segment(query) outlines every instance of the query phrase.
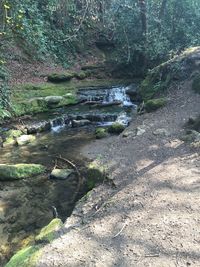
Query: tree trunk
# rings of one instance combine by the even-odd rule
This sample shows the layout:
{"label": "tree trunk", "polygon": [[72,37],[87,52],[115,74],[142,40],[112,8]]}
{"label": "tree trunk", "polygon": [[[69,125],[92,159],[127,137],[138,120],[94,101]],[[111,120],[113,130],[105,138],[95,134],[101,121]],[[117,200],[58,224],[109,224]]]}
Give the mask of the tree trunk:
{"label": "tree trunk", "polygon": [[166,6],[167,2],[167,0],[163,0],[161,4],[161,6],[159,14],[159,18],[157,19],[159,19],[158,28],[159,34],[161,32],[162,24],[162,19],[165,13]]}
{"label": "tree trunk", "polygon": [[142,26],[142,33],[145,39],[146,39],[147,33],[147,18],[146,1],[144,0],[139,0],[140,13]]}

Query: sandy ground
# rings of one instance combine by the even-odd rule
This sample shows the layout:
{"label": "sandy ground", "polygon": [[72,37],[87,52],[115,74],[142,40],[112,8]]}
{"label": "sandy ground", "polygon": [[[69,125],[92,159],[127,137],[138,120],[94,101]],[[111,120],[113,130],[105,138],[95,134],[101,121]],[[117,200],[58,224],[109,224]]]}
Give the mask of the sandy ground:
{"label": "sandy ground", "polygon": [[[76,267],[83,266],[110,267],[114,266],[125,267],[136,266],[141,267],[150,266],[155,267],[200,266],[200,162],[199,151],[182,142],[178,138],[183,132],[183,126],[189,117],[199,115],[200,107],[200,95],[196,95],[190,89],[190,85],[186,84],[175,91],[171,90],[168,96],[169,100],[166,107],[151,114],[145,114],[134,119],[130,127],[126,129],[130,134],[125,139],[122,135],[95,141],[83,149],[83,154],[90,158],[98,158],[107,166],[116,187],[106,184],[100,185],[91,192],[78,204],[71,217],[67,220],[64,230],[56,240],[44,247],[43,254],[37,266],[41,267],[64,266]],[[133,135],[137,126],[145,128],[145,133],[139,136]],[[153,135],[154,131],[163,128],[167,131],[168,135]]]}

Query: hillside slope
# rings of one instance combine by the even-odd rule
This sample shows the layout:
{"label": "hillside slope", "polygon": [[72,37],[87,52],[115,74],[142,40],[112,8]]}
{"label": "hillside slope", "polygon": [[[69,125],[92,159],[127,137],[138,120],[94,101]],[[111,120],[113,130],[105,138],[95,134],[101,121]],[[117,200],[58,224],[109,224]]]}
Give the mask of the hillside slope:
{"label": "hillside slope", "polygon": [[[83,149],[83,154],[90,158],[99,158],[108,167],[115,186],[104,184],[94,189],[80,202],[56,239],[42,248],[37,259],[33,266],[119,266],[155,266],[196,266],[200,266],[199,242],[200,238],[198,229],[200,219],[199,204],[200,160],[198,148],[193,148],[178,139],[184,133],[183,126],[189,118],[199,115],[200,96],[191,90],[191,84],[188,82],[181,85],[178,90],[171,89],[167,96],[168,100],[167,106],[151,114],[146,114],[137,117],[127,130],[128,137],[119,136],[96,141]],[[142,134],[135,137],[135,131],[138,126],[144,130]]]}

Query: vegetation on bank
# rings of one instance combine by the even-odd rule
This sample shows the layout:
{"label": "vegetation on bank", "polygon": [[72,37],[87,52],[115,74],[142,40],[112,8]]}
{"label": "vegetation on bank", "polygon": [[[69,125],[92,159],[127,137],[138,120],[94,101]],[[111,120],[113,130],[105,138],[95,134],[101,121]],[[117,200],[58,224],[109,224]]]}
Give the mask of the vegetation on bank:
{"label": "vegetation on bank", "polygon": [[[147,69],[155,66],[162,62],[171,59],[186,47],[198,45],[200,33],[199,15],[200,5],[199,1],[195,0],[186,0],[182,1],[168,0],[151,1],[125,0],[83,0],[79,1],[75,0],[64,1],[60,0],[34,1],[0,0],[0,92],[1,96],[0,107],[0,114],[3,118],[9,116],[13,103],[10,103],[10,91],[7,85],[6,62],[13,59],[14,55],[7,53],[11,43],[19,47],[28,55],[30,60],[48,61],[50,59],[55,62],[60,63],[66,68],[70,68],[78,58],[94,58],[101,54],[101,61],[109,67],[110,75],[121,76],[131,75],[132,77],[145,74]],[[160,88],[166,88],[171,77],[164,77],[165,82],[158,84],[149,91],[155,92]],[[87,71],[77,73],[76,78],[82,80],[90,73]],[[154,69],[151,76],[157,76],[158,69]],[[154,82],[153,80],[146,81],[148,84]],[[71,79],[71,73],[67,78]]]}

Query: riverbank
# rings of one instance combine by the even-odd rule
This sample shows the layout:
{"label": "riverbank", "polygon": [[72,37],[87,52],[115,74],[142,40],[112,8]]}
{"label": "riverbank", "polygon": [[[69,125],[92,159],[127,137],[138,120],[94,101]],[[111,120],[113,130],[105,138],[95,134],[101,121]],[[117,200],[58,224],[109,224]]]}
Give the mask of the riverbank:
{"label": "riverbank", "polygon": [[[124,132],[119,136],[94,141],[83,148],[82,154],[92,159],[98,158],[109,170],[112,183],[100,185],[85,196],[77,205],[71,217],[67,219],[63,229],[55,240],[43,247],[37,260],[32,266],[142,266],[199,266],[199,247],[200,237],[198,232],[200,219],[199,206],[199,190],[200,164],[199,149],[192,147],[179,139],[185,133],[183,127],[190,117],[195,117],[199,115],[200,96],[192,91],[188,82],[179,86],[178,90],[171,89],[167,96],[168,104],[163,108],[153,113],[138,116]],[[141,129],[140,134],[136,135],[136,130]]]}

